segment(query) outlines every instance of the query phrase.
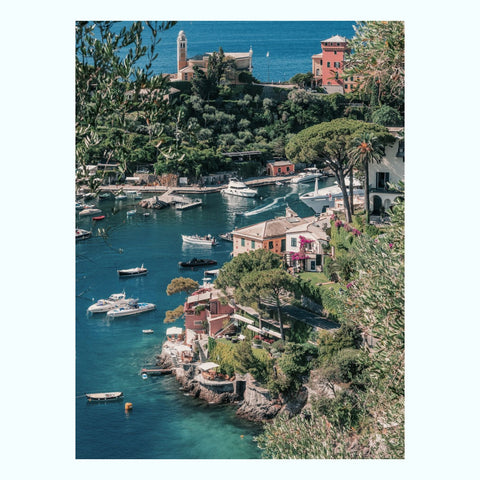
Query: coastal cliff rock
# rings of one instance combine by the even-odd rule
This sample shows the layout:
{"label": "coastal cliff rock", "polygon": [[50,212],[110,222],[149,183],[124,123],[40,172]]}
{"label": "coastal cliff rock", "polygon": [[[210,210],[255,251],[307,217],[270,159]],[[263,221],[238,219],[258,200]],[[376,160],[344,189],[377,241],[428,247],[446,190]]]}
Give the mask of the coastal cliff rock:
{"label": "coastal cliff rock", "polygon": [[307,403],[309,396],[308,389],[303,385],[297,393],[289,398],[283,399],[283,405],[279,413],[280,414],[286,414],[290,418],[300,413]]}
{"label": "coastal cliff rock", "polygon": [[236,381],[210,381],[205,379],[195,364],[184,364],[176,365],[170,354],[163,352],[157,359],[157,365],[163,368],[170,368],[184,391],[195,397],[213,404],[235,403],[240,402],[240,406],[237,410],[237,415],[252,421],[266,421],[271,420],[279,414],[286,414],[290,417],[301,412],[308,400],[308,390],[304,387],[292,397],[273,397],[268,389],[261,387],[251,374],[237,375]]}
{"label": "coastal cliff rock", "polygon": [[249,420],[258,421],[269,420],[275,417],[281,409],[282,405],[279,399],[273,399],[269,391],[266,389],[260,386],[250,374],[245,374],[245,390],[243,395],[243,399],[237,411],[237,415],[238,415]]}
{"label": "coastal cliff rock", "polygon": [[[172,371],[184,391],[211,404],[215,404],[232,403],[238,400],[238,396],[234,391],[233,382],[218,382],[205,380],[196,366],[189,364],[184,364],[177,367],[173,367]],[[172,361],[167,354],[162,354],[159,358],[162,368],[169,368],[173,366]]]}

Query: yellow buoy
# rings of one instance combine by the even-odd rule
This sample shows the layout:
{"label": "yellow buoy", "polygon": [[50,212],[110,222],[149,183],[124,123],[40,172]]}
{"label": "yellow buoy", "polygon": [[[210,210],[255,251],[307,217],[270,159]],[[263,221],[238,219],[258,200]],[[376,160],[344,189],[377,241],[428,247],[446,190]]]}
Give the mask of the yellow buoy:
{"label": "yellow buoy", "polygon": [[132,403],[128,402],[126,403],[125,404],[125,410],[131,410],[133,406]]}
{"label": "yellow buoy", "polygon": [[241,438],[244,438],[244,435],[240,435]]}

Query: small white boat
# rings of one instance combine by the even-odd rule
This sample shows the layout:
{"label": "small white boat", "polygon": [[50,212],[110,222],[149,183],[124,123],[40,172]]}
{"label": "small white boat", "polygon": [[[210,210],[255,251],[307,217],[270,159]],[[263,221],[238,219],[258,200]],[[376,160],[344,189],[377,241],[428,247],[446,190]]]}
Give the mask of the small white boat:
{"label": "small white boat", "polygon": [[251,198],[256,196],[259,190],[249,188],[245,183],[241,181],[236,178],[231,178],[227,187],[222,191],[223,193],[243,197],[247,197]]}
{"label": "small white boat", "polygon": [[189,202],[185,202],[177,203],[174,207],[178,210],[184,210],[194,208],[198,206],[201,206],[203,202],[202,201],[201,199],[196,199]]}
{"label": "small white boat", "polygon": [[95,204],[88,204],[77,202],[76,203],[76,210],[81,210],[93,208],[96,208]]}
{"label": "small white boat", "polygon": [[136,214],[136,210],[130,210],[126,212],[127,217],[128,216],[132,216]]}
{"label": "small white boat", "polygon": [[148,379],[148,375],[145,373],[144,373],[141,375],[142,379],[146,380],[144,379]]}
{"label": "small white boat", "polygon": [[154,330],[152,329],[146,329],[142,330],[142,333],[145,334],[153,334],[154,332]]}
{"label": "small white boat", "polygon": [[122,293],[118,293],[110,295],[107,299],[100,299],[95,303],[88,307],[87,311],[91,313],[103,313],[115,308],[119,307],[124,304],[129,304],[127,303],[135,299],[127,299],[125,292]]}
{"label": "small white boat", "polygon": [[106,392],[102,393],[88,393],[84,395],[87,397],[88,401],[109,401],[121,399],[123,396],[123,392]]}
{"label": "small white boat", "polygon": [[135,315],[153,310],[156,308],[156,304],[143,302],[140,303],[136,301],[134,302],[130,302],[126,305],[115,308],[107,312],[107,316],[112,318],[127,316]]}
{"label": "small white boat", "polygon": [[220,234],[219,236],[223,241],[233,242],[233,236],[232,232],[227,232],[223,234]]}
{"label": "small white boat", "polygon": [[220,269],[216,269],[212,270],[206,270],[204,273],[204,275],[209,276],[217,276],[219,273]]}
{"label": "small white boat", "polygon": [[89,231],[82,229],[76,229],[75,232],[75,239],[78,240],[83,240],[88,238],[91,237],[91,231]]}
{"label": "small white boat", "polygon": [[127,195],[123,194],[118,194],[117,196],[116,194],[115,200],[126,200],[128,198]]}
{"label": "small white boat", "polygon": [[84,208],[83,210],[79,211],[79,215],[82,216],[92,216],[103,212],[100,209],[96,208]]}
{"label": "small white boat", "polygon": [[213,246],[217,245],[216,239],[212,236],[209,234],[205,236],[193,235],[182,235],[182,239],[184,243],[207,246]]}
{"label": "small white boat", "polygon": [[306,183],[312,181],[313,181],[317,178],[320,178],[324,176],[322,172],[317,168],[316,167],[312,167],[310,168],[306,168],[297,176],[291,180],[291,183],[295,184],[302,183]]}
{"label": "small white boat", "polygon": [[135,276],[146,275],[149,271],[144,267],[143,263],[141,267],[136,267],[128,269],[123,269],[117,270],[118,275],[121,277],[130,277]]}

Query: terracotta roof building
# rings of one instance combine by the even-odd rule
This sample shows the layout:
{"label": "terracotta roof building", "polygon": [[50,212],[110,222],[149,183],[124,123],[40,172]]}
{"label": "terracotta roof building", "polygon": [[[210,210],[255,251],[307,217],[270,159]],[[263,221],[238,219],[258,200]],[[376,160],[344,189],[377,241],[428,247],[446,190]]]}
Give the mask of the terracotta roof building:
{"label": "terracotta roof building", "polygon": [[281,255],[286,252],[286,233],[293,227],[301,224],[306,221],[297,216],[293,210],[287,208],[286,217],[280,217],[262,222],[249,226],[237,229],[233,231],[233,254],[234,256],[251,251],[262,248]]}

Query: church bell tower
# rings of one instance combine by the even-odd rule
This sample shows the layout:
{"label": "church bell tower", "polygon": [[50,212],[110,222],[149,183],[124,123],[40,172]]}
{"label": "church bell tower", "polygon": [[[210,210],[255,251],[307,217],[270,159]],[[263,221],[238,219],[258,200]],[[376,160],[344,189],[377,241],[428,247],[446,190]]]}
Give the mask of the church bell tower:
{"label": "church bell tower", "polygon": [[183,30],[181,30],[178,35],[177,40],[177,73],[182,69],[187,66],[187,40],[185,34]]}

